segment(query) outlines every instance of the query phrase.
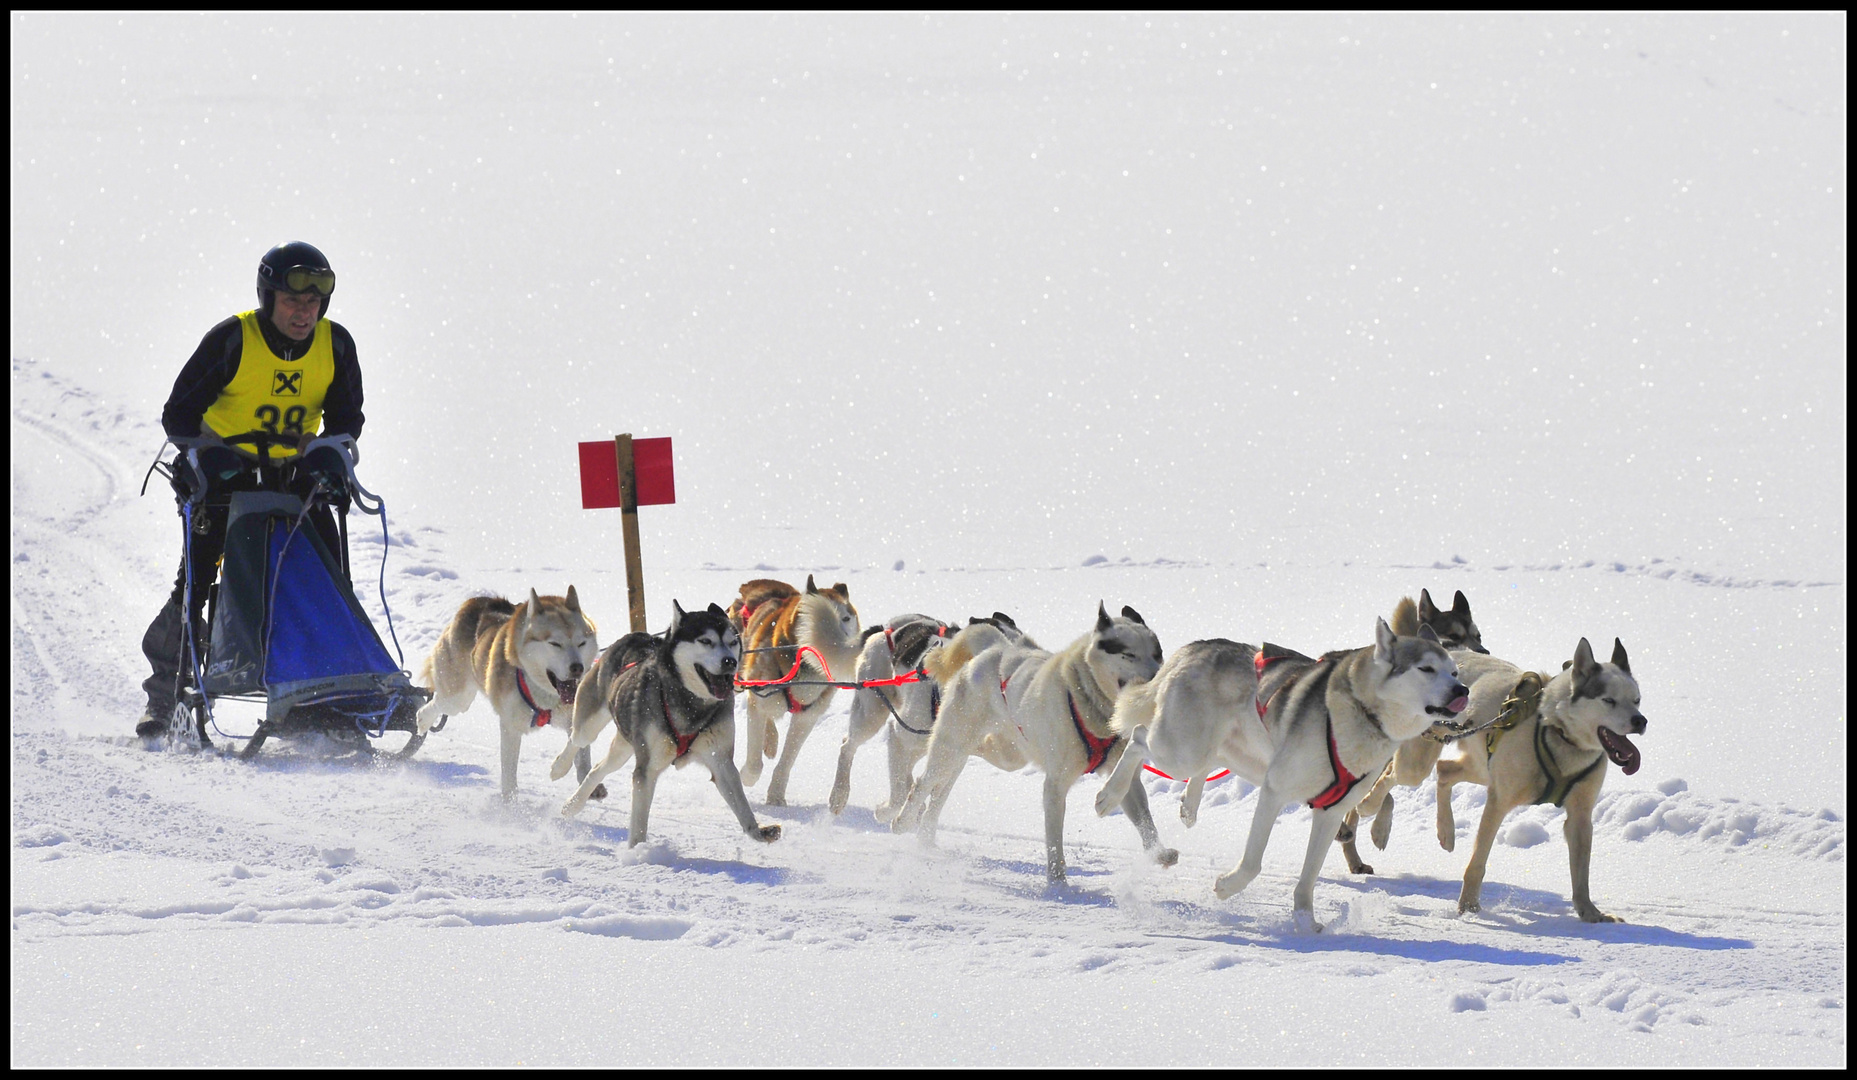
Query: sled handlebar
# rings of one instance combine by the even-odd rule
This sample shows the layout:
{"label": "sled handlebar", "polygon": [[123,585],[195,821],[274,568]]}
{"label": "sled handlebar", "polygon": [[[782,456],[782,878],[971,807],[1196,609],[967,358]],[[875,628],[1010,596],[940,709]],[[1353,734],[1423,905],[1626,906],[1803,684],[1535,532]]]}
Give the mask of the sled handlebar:
{"label": "sled handlebar", "polygon": [[221,441],[229,445],[248,444],[262,457],[267,455],[268,450],[274,446],[295,450],[299,448],[301,440],[297,435],[277,434],[260,430],[255,430],[235,435],[222,437]]}

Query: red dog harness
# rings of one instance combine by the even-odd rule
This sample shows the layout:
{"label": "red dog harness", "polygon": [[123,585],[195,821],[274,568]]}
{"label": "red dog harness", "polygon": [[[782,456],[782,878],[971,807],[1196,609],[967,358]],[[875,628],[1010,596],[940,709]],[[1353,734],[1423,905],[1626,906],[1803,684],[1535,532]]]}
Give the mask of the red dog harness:
{"label": "red dog harness", "polygon": [[1327,724],[1327,736],[1332,768],[1336,777],[1335,782],[1307,802],[1314,809],[1326,809],[1340,802],[1362,778],[1349,773],[1340,758],[1333,733],[1331,715]]}
{"label": "red dog harness", "polygon": [[551,710],[544,710],[539,708],[534,701],[521,668],[517,668],[517,677],[519,692],[524,702],[532,710],[532,727],[540,727],[549,725],[551,721]]}
{"label": "red dog harness", "polygon": [[1086,773],[1094,773],[1104,762],[1110,750],[1118,740],[1118,736],[1100,737],[1094,736],[1085,726],[1075,705],[1071,693],[1067,690],[1067,704],[1076,729],[1085,746],[1087,757]]}
{"label": "red dog harness", "polygon": [[694,740],[701,735],[701,731],[685,734],[677,732],[668,707],[668,699],[661,685],[660,695],[661,703],[666,721],[677,749],[673,762],[680,760],[687,755]]}
{"label": "red dog harness", "polygon": [[[1333,731],[1331,714],[1326,721],[1326,733],[1332,770],[1335,776],[1334,782],[1309,800],[1308,805],[1314,809],[1327,809],[1342,801],[1362,779],[1349,772],[1340,758]],[[1267,666],[1276,661],[1299,658],[1291,655],[1266,656],[1261,647],[1254,656],[1254,668],[1260,683],[1260,691],[1254,702],[1260,721],[1265,717],[1270,702],[1287,687],[1294,684],[1300,676],[1293,676],[1267,700],[1261,696],[1261,683]],[[1326,662],[1330,658],[1325,656],[1321,661]]]}

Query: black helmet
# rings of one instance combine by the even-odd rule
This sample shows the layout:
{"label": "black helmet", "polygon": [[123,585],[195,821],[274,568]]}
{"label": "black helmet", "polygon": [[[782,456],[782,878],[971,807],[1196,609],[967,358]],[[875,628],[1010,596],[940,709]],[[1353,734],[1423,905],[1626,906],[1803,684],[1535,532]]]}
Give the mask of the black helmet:
{"label": "black helmet", "polygon": [[260,303],[260,313],[268,318],[272,313],[274,296],[277,291],[292,293],[319,293],[322,299],[319,317],[327,315],[335,282],[334,275],[325,256],[314,246],[299,240],[278,245],[264,254],[257,272],[257,292]]}

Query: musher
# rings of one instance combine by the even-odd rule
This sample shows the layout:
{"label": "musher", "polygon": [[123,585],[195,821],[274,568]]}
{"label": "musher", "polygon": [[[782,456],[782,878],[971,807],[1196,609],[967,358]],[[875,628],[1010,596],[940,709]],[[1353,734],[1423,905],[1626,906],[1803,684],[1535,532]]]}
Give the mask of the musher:
{"label": "musher", "polygon": [[[352,338],[346,329],[326,318],[336,280],[326,257],[311,244],[290,241],[263,254],[257,273],[258,308],[224,320],[207,333],[177,378],[161,415],[165,433],[181,447],[197,446],[198,472],[183,453],[174,460],[172,481],[179,505],[194,504],[192,623],[198,624],[224,548],[230,492],[259,488],[258,455],[249,445],[227,445],[221,439],[256,431],[299,438],[305,443],[319,434],[358,437],[364,423],[362,378]],[[143,636],[142,647],[153,672],[143,684],[148,705],[136,728],[138,737],[158,738],[167,730],[177,699],[187,616],[182,609],[188,578],[186,547],[172,593]],[[281,463],[283,490],[306,497],[319,481],[340,501],[347,497],[348,462],[337,448],[322,445],[301,456],[291,447],[271,446],[264,452]],[[324,506],[310,520],[331,551],[341,549],[333,515]]]}

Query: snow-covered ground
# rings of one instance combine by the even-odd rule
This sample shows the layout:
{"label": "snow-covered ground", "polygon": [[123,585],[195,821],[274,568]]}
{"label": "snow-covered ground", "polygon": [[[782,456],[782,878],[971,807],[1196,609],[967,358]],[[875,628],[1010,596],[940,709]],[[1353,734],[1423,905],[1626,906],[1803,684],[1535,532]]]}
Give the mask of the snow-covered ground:
{"label": "snow-covered ground", "polygon": [[[1084,1064],[1846,1065],[1846,20],[1845,16],[122,16],[11,14],[11,1058],[13,1065]],[[627,848],[624,796],[562,822],[553,730],[530,737],[513,806],[496,797],[494,719],[480,703],[399,767],[354,768],[287,745],[249,764],[132,746],[142,631],[171,582],[179,532],[164,490],[137,498],[172,377],[207,326],[246,307],[257,254],[291,237],[321,245],[342,279],[332,314],[356,335],[369,391],[362,475],[391,511],[385,591],[411,665],[467,595],[577,589],[608,640],[624,627],[617,516],[579,510],[573,443],[628,431],[676,438],[679,504],[642,513],[651,623],[762,576],[846,581],[866,624],[909,610],[952,618],[1004,609],[1048,646],[1084,632],[1099,600],[1138,607],[1169,649],[1209,635],[1319,649],[1362,642],[1399,596],[1464,590],[1496,655],[1555,666],[1581,637],[1625,640],[1644,690],[1643,770],[1607,778],[1593,849],[1594,900],[1627,924],[1589,927],[1572,915],[1559,810],[1513,814],[1492,858],[1480,916],[1455,913],[1463,859],[1432,839],[1433,786],[1399,792],[1393,840],[1360,878],[1333,852],[1315,894],[1323,934],[1297,933],[1288,912],[1309,811],[1286,811],[1258,884],[1221,903],[1210,882],[1236,862],[1255,793],[1221,780],[1191,831],[1176,816],[1178,784],[1147,779],[1176,868],[1147,865],[1125,819],[1093,817],[1094,778],[1069,800],[1070,889],[1044,888],[1038,779],[972,763],[954,790],[934,852],[877,824],[884,747],[866,746],[842,817],[824,809],[844,705],[811,738],[792,782],[779,843],[747,843],[698,769],[665,778],[646,845]],[[367,520],[353,538],[361,600],[385,628],[374,584],[383,544]],[[1468,837],[1483,793],[1460,787],[1456,817]]]}

